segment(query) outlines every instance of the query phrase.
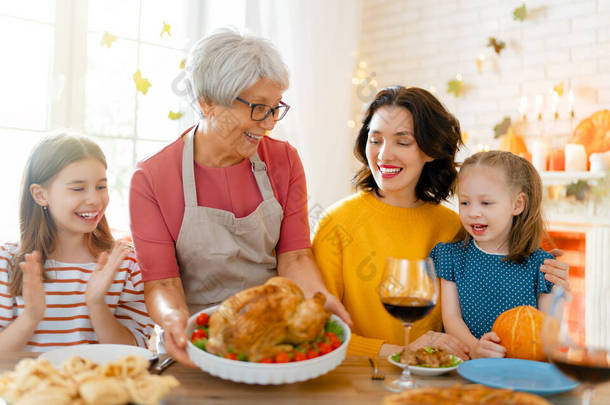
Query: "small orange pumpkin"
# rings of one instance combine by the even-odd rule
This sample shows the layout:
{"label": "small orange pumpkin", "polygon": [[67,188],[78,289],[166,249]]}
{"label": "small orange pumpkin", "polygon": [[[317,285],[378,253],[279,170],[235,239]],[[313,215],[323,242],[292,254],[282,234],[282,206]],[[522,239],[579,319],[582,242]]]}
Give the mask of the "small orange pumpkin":
{"label": "small orange pumpkin", "polygon": [[601,153],[610,150],[610,110],[601,110],[596,112],[589,117],[581,121],[574,131],[569,143],[581,144],[584,146],[588,156],[589,156],[593,153]]}
{"label": "small orange pumpkin", "polygon": [[499,315],[491,330],[496,333],[501,340],[500,344],[507,348],[506,357],[540,361],[546,361],[546,356],[543,350],[541,339],[541,331],[544,314],[532,306],[521,306],[508,310]]}
{"label": "small orange pumpkin", "polygon": [[514,154],[518,156],[521,154],[527,154],[528,150],[524,140],[522,137],[514,133],[513,128],[509,128],[507,133],[502,136],[499,147],[500,150],[512,152]]}

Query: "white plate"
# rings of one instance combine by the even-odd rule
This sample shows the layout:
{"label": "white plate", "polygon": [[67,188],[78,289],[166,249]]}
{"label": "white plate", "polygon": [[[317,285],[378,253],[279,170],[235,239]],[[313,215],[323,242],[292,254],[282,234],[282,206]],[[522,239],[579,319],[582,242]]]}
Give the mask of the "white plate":
{"label": "white plate", "polygon": [[[292,383],[311,379],[327,373],[337,367],[344,360],[351,335],[349,327],[336,315],[331,315],[331,319],[337,322],[343,329],[344,340],[341,346],[331,352],[319,357],[303,361],[278,364],[270,364],[238,361],[226,359],[209,353],[194,346],[189,340],[187,344],[187,352],[190,358],[198,367],[212,375],[228,380],[250,384],[273,385]],[[203,312],[211,314],[215,311],[217,307],[212,307],[194,314],[189,319],[186,330],[187,336],[191,335],[196,326],[195,320],[198,314]]]}
{"label": "white plate", "polygon": [[[461,362],[457,365],[452,367],[441,367],[435,368],[429,367],[409,366],[409,369],[413,374],[423,376],[435,376],[443,374],[456,369],[463,361],[459,361]],[[392,364],[403,369],[406,365],[402,363],[394,361],[391,357],[397,353],[395,353],[388,356],[388,361]]]}
{"label": "white plate", "polygon": [[84,345],[69,346],[64,348],[54,349],[43,353],[38,357],[48,359],[55,367],[60,367],[64,361],[74,356],[78,356],[89,359],[98,364],[104,364],[115,360],[121,357],[133,354],[149,359],[153,356],[152,352],[144,348],[135,346],[116,344],[88,344]]}

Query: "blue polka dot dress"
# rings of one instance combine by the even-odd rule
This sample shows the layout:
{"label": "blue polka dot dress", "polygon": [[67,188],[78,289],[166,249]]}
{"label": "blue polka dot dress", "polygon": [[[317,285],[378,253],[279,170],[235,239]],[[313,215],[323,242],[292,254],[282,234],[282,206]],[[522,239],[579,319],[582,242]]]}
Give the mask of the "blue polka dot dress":
{"label": "blue polka dot dress", "polygon": [[506,256],[486,253],[479,248],[471,238],[465,246],[464,241],[452,243],[440,243],[435,246],[430,255],[434,262],[436,272],[439,277],[456,283],[463,320],[475,337],[479,339],[486,333],[491,331],[494,322],[501,313],[509,309],[523,305],[529,305],[536,307],[539,294],[551,292],[553,284],[545,279],[540,267],[544,260],[553,257],[541,249],[536,250],[521,264],[503,260]]}

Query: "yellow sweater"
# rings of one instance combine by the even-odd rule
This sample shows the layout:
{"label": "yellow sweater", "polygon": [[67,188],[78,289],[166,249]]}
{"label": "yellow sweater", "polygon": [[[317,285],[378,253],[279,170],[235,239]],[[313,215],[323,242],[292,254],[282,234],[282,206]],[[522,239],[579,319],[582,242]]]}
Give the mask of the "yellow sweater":
{"label": "yellow sweater", "polygon": [[[380,302],[376,289],[380,282],[386,257],[426,258],[436,243],[452,241],[462,227],[458,215],[447,207],[427,203],[417,208],[403,208],[391,206],[375,198],[371,193],[359,192],[333,205],[318,225],[313,240],[313,251],[324,281],[329,291],[338,297],[351,315],[354,324],[352,337],[348,350],[348,354],[372,356],[377,355],[383,342],[404,346],[404,330],[402,323],[389,315]],[[429,330],[440,331],[442,326],[440,304],[427,317],[414,323],[409,337],[411,342]]]}

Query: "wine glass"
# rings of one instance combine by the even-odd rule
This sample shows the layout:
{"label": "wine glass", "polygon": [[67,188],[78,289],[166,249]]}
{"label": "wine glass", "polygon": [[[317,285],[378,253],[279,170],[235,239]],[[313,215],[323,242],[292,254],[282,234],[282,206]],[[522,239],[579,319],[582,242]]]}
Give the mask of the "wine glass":
{"label": "wine glass", "polygon": [[[390,315],[402,321],[405,328],[405,350],[408,350],[409,336],[410,329],[414,322],[426,316],[434,307],[437,301],[438,295],[437,281],[432,260],[428,258],[421,260],[404,259],[388,257],[385,266],[378,292],[383,305]],[[400,392],[415,387],[415,382],[412,377],[408,366],[404,366],[400,378],[386,382],[386,389],[396,392]]]}
{"label": "wine glass", "polygon": [[565,374],[580,382],[583,390],[582,405],[588,405],[594,393],[595,384],[610,381],[610,344],[601,332],[606,326],[605,322],[586,321],[585,317],[577,312],[578,302],[569,292],[558,286],[553,293],[553,300],[542,327],[542,341],[545,352],[549,359],[553,363]]}

